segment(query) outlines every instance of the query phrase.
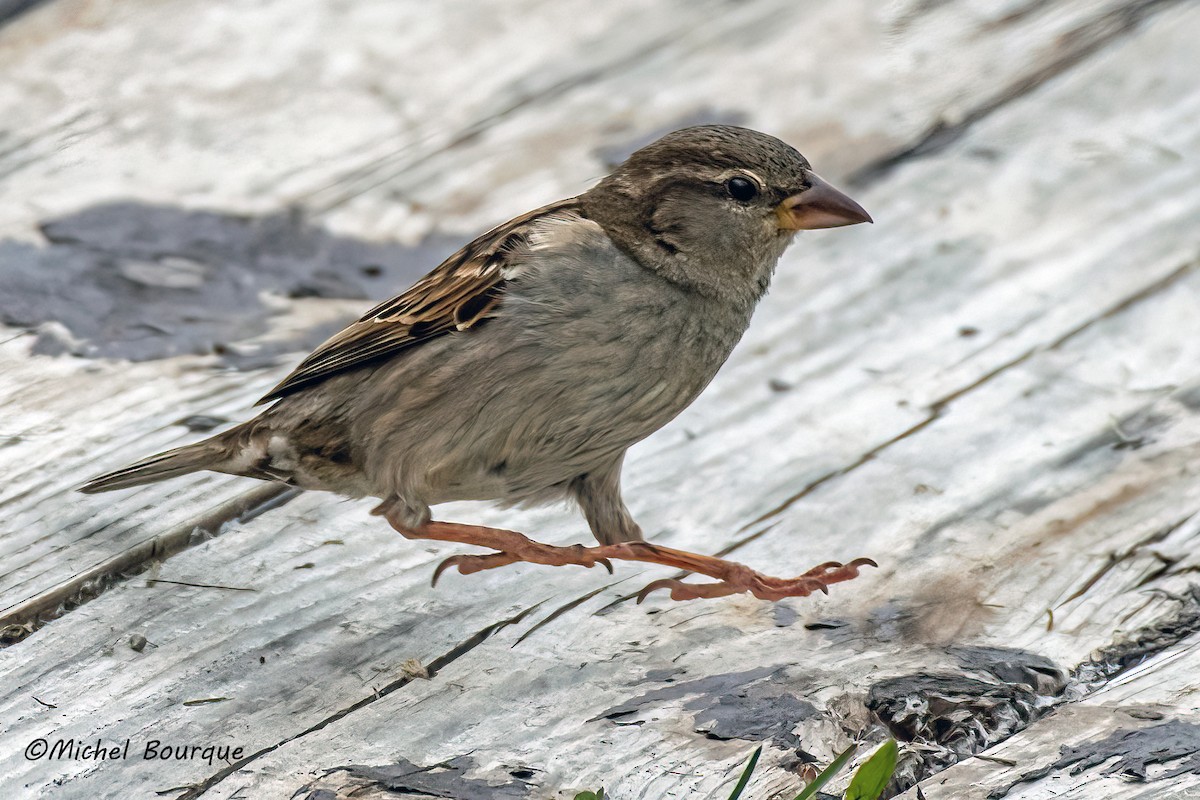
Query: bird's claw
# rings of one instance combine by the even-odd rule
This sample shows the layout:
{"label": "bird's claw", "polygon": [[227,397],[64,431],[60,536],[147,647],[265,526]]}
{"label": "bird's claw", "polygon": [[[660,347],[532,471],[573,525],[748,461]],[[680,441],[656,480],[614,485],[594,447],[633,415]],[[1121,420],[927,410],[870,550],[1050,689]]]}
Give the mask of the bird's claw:
{"label": "bird's claw", "polygon": [[439,580],[444,571],[458,564],[459,556],[453,556],[443,560],[438,564],[433,573],[431,579],[431,587],[436,587]]}

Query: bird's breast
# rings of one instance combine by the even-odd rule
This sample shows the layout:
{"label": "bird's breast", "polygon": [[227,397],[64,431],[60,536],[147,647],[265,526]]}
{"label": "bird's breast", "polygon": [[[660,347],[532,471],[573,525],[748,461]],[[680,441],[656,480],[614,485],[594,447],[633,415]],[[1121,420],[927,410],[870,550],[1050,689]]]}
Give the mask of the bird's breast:
{"label": "bird's breast", "polygon": [[506,295],[495,332],[501,345],[492,366],[499,392],[521,400],[523,414],[509,431],[508,440],[525,444],[541,458],[556,457],[574,464],[589,454],[622,450],[666,424],[695,399],[720,368],[745,329],[750,315],[736,310],[714,309],[711,301],[688,293],[609,246],[591,254],[584,262],[554,263],[526,276]]}

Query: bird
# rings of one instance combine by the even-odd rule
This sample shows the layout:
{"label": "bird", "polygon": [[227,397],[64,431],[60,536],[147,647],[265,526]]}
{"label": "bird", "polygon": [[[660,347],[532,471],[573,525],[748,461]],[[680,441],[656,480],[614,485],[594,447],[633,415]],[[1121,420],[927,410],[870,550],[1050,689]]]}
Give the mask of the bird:
{"label": "bird", "polygon": [[[663,588],[677,601],[747,593],[765,600],[804,596],[857,576],[870,559],[824,563],[794,578],[775,578],[735,562],[647,542],[621,496],[621,470],[627,450],[671,421],[707,387],[743,335],[783,253],[801,231],[873,222],[861,206],[817,175],[804,155],[774,136],[734,125],[700,125],[674,131],[642,147],[584,193],[524,213],[472,240],[400,295],[381,303],[323,343],[257,403],[269,405],[258,416],[202,441],[164,452],[94,478],[78,489],[86,493],[122,489],[207,470],[380,501],[372,510],[404,537],[486,547],[491,553],[451,555],[434,570],[433,582],[448,568],[467,574],[519,562],[611,568],[613,559],[666,565],[685,574],[649,583],[637,599]],[[458,500],[492,501],[509,508],[574,500],[598,545],[549,545],[511,530],[433,520],[431,506]],[[685,582],[689,574],[708,576],[712,582]]]}

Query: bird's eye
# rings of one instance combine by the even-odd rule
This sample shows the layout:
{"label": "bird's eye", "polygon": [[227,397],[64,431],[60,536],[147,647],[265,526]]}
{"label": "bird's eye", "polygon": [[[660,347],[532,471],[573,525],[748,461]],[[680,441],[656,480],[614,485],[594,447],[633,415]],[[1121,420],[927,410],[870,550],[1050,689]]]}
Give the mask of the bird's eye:
{"label": "bird's eye", "polygon": [[759,190],[755,183],[748,179],[743,177],[732,177],[726,183],[726,188],[730,196],[734,199],[740,202],[747,202],[754,199],[758,194]]}

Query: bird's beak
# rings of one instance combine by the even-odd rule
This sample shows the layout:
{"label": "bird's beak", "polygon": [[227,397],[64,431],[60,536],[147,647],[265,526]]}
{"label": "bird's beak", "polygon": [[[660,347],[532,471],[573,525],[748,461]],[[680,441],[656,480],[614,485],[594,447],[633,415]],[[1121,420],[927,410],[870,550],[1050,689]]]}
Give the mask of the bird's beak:
{"label": "bird's beak", "polygon": [[857,203],[810,171],[808,177],[810,184],[808,188],[783,200],[776,209],[779,227],[784,230],[794,231],[837,227],[873,221],[869,214]]}

